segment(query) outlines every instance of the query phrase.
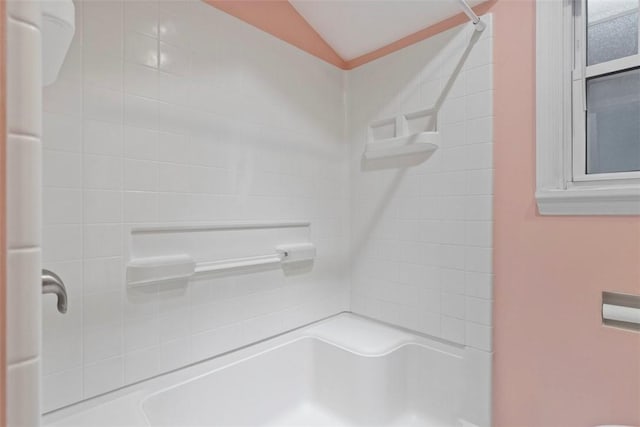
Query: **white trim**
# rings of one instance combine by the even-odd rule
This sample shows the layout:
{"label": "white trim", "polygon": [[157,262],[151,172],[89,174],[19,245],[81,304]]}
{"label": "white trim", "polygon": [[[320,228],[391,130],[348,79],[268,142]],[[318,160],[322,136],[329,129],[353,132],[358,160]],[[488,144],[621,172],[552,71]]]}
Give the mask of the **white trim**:
{"label": "white trim", "polygon": [[309,221],[258,221],[254,222],[234,221],[228,222],[203,223],[195,224],[191,223],[185,224],[178,223],[174,224],[158,225],[149,226],[145,225],[141,226],[133,226],[131,229],[131,234],[181,232],[204,231],[229,230],[255,229],[262,228],[268,229],[275,228],[286,228],[309,227],[312,223]]}
{"label": "white trim", "polygon": [[621,11],[615,14],[607,16],[606,17],[595,20],[590,21],[588,25],[589,26],[591,26],[599,24],[613,20],[630,15],[631,15],[637,12],[635,7],[630,9]]}
{"label": "white trim", "polygon": [[627,172],[601,173],[592,174],[588,174],[574,176],[573,180],[575,184],[582,182],[609,181],[616,183],[617,185],[624,184],[619,181],[623,180],[627,180],[626,184],[633,184],[633,180],[640,179],[640,171],[631,171]]}
{"label": "white trim", "polygon": [[[574,39],[574,34],[583,29],[574,27],[574,0],[551,1],[536,0],[536,143],[536,196],[539,212],[544,215],[640,215],[640,182],[636,172],[616,174],[599,174],[590,176],[578,171],[584,163],[584,150],[574,150],[574,139],[578,138],[584,141],[584,132],[580,132],[580,122],[584,123],[584,93],[583,77],[588,73],[581,58],[584,54],[583,38]],[[599,70],[605,70],[614,65],[634,64],[638,59],[634,56],[604,64]],[[575,0],[576,6],[581,7],[581,0]],[[598,68],[588,72],[596,75]]]}
{"label": "white trim", "polygon": [[584,188],[575,187],[563,190],[542,190],[535,192],[539,210],[542,215],[640,215],[640,186],[616,187],[602,186]]}
{"label": "white trim", "polygon": [[565,175],[569,170],[566,164],[571,159],[567,155],[570,151],[571,128],[565,123],[571,123],[571,86],[566,83],[571,81],[572,57],[572,46],[571,35],[567,30],[571,24],[571,5],[570,0],[555,1],[537,0],[536,7],[536,86],[537,93],[536,112],[536,164],[537,177],[536,181],[538,190],[554,190],[566,188],[566,182],[571,175]]}
{"label": "white trim", "polygon": [[626,69],[633,68],[640,66],[640,53],[635,55],[633,55],[596,64],[587,66],[586,69],[585,77],[588,78],[594,77],[605,74],[622,71]]}

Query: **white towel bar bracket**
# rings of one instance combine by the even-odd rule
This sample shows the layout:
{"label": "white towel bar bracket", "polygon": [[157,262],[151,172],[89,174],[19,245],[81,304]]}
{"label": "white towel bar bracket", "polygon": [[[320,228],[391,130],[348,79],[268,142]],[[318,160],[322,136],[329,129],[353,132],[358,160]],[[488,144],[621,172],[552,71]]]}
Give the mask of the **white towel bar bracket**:
{"label": "white towel bar bracket", "polygon": [[127,264],[127,284],[131,287],[148,286],[162,282],[187,280],[195,276],[228,273],[248,272],[270,267],[276,267],[292,263],[310,262],[316,257],[316,247],[310,243],[301,243],[299,244],[283,245],[275,247],[275,254],[249,257],[227,259],[208,262],[196,262],[190,255],[184,254],[133,259]]}

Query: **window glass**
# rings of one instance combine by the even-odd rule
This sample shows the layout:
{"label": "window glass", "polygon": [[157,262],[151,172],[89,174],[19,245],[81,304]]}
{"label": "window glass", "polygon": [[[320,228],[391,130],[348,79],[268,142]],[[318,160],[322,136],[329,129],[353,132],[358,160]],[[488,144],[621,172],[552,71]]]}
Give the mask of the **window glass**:
{"label": "window glass", "polygon": [[592,65],[636,54],[638,53],[639,9],[639,0],[587,0],[587,65]]}
{"label": "window glass", "polygon": [[640,69],[636,69],[590,79],[587,82],[587,174],[617,172],[640,171]]}

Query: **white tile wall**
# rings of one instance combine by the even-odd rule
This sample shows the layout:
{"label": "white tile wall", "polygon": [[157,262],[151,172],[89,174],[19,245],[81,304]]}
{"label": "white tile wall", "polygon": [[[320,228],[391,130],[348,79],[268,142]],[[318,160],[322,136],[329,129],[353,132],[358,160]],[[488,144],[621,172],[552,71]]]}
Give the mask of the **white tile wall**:
{"label": "white tile wall", "polygon": [[7,313],[7,385],[7,426],[38,426],[40,417],[40,386],[41,349],[40,320],[41,289],[40,278],[42,217],[41,196],[41,136],[42,132],[41,59],[41,44],[39,7],[33,2],[12,0],[7,3],[6,29],[7,35],[7,156],[6,186],[7,190]]}
{"label": "white tile wall", "polygon": [[[486,16],[489,26],[480,37],[467,25],[455,28],[348,72],[348,134],[351,141],[352,234],[354,270],[352,276],[352,309],[356,312],[486,351],[491,350],[493,164],[492,160],[493,84],[491,16]],[[375,166],[363,163],[362,158],[369,122],[432,107],[447,85],[451,87],[438,114],[438,129],[441,135],[441,146],[429,159],[417,165],[402,159]],[[452,73],[459,61],[463,64],[457,76]],[[472,43],[467,57],[464,50]]]}
{"label": "white tile wall", "polygon": [[[43,329],[44,410],[49,411],[237,347],[348,308],[365,315],[469,346],[484,361],[491,348],[493,152],[492,23],[471,48],[456,79],[450,78],[473,33],[469,26],[455,28],[346,74],[199,1],[104,1],[76,2],[78,31],[58,82],[44,90],[44,224],[43,265],[63,275],[70,293],[69,314],[60,317],[45,299]],[[318,247],[318,258],[310,275],[284,276],[279,270],[234,277],[192,281],[186,288],[161,287],[134,291],[124,288],[131,225],[212,222],[231,220],[311,220],[311,239]],[[376,119],[431,107],[446,86],[451,88],[437,117],[443,143],[430,159],[416,165],[401,161],[371,167],[361,161],[368,123]]]}
{"label": "white tile wall", "polygon": [[[61,274],[69,290],[69,313],[59,316],[49,298],[43,301],[44,407],[45,412],[214,355],[349,308],[349,277],[344,258],[349,239],[348,145],[343,140],[343,72],[199,1],[97,1],[76,1],[77,32],[58,82],[44,89],[44,195],[44,266]],[[158,288],[150,291],[127,291],[124,282],[129,243],[128,226],[164,223],[214,222],[233,220],[311,220],[311,238],[318,248],[318,258],[310,275],[288,276],[275,272],[193,282],[185,289]]]}
{"label": "white tile wall", "polygon": [[[351,145],[351,184],[352,258],[351,311],[464,345],[464,394],[463,419],[475,425],[491,425],[492,296],[493,152],[492,16],[483,16],[488,27],[471,48],[467,57],[462,54],[476,35],[470,25],[455,28],[351,71],[347,76],[347,113],[348,135]],[[409,159],[388,160],[377,164],[364,163],[362,159],[369,123],[384,118],[433,107],[445,87],[451,87],[439,111],[437,123],[441,138],[440,148],[427,160],[417,164]],[[463,62],[459,74],[452,74],[459,60]]]}

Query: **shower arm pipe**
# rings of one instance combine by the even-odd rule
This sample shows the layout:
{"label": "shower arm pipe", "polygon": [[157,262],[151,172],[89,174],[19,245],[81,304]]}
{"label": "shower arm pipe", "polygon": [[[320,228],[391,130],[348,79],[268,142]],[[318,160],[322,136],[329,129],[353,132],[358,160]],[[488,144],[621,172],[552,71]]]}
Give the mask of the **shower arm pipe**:
{"label": "shower arm pipe", "polygon": [[469,5],[466,0],[458,0],[458,2],[463,10],[463,11],[469,18],[474,25],[476,30],[480,32],[486,28],[486,25],[480,18],[473,10]]}

